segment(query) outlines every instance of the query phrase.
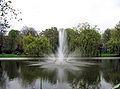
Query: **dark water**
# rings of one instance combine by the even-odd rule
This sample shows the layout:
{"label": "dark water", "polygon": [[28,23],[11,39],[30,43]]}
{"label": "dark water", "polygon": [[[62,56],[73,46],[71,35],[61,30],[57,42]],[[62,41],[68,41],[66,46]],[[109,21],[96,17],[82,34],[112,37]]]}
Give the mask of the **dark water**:
{"label": "dark water", "polygon": [[[39,65],[32,65],[30,64],[41,63],[40,61],[0,61],[0,89],[110,89],[115,85],[119,83],[120,83],[120,60],[81,60],[83,61],[78,61],[75,63],[82,62],[80,63],[85,65],[74,65],[77,67],[73,69],[69,68],[69,66],[65,67],[60,67],[59,69],[59,66],[52,68],[48,68],[51,66],[44,67],[43,68],[41,64]],[[64,66],[66,66],[65,64]]]}

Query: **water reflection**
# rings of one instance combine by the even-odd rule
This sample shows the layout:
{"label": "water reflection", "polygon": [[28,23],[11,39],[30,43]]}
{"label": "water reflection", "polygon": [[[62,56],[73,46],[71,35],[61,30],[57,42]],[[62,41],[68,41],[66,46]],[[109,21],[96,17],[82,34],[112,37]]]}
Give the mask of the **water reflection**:
{"label": "water reflection", "polygon": [[[32,65],[37,63],[40,61],[0,61],[0,89],[111,89],[112,86],[116,84],[120,83],[120,60],[84,60],[82,61],[78,61],[74,63],[72,62],[70,62],[70,65],[66,64],[64,68],[64,66],[53,66],[51,63],[52,67],[48,66],[42,61],[39,63],[44,63],[41,65]],[[74,68],[70,66],[76,65],[75,63],[77,63],[77,66],[74,67]],[[79,65],[78,65],[79,63],[83,63]]]}
{"label": "water reflection", "polygon": [[103,68],[102,67],[103,71],[102,69],[103,73],[103,76],[106,81],[107,82],[115,85],[116,84],[120,83],[120,60],[115,60],[117,61],[111,60],[110,61],[108,60],[106,61],[104,61],[102,66]]}

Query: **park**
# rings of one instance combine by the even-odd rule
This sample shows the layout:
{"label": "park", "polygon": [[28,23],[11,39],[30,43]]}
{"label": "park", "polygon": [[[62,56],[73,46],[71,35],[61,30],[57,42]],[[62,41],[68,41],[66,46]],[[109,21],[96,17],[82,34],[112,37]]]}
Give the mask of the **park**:
{"label": "park", "polygon": [[[11,8],[12,1],[4,0],[0,0],[0,17],[1,15],[0,22],[0,89],[120,89],[120,32],[120,22],[117,22],[114,27],[105,29],[103,33],[100,32],[100,28],[97,27],[97,25],[92,25],[87,22],[79,23],[77,26],[65,28],[58,28],[53,26],[40,31],[37,30],[33,27],[27,26],[23,26],[22,29],[11,29],[10,21],[12,21],[8,19],[14,19],[22,22],[22,18],[17,18],[19,14],[23,14],[18,10],[18,11],[12,7]],[[10,17],[7,14],[12,13]]]}

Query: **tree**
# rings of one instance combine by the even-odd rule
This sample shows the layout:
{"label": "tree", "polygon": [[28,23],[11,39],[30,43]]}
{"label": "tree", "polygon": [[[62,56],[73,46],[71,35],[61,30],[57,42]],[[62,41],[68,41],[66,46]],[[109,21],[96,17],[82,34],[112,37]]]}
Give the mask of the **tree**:
{"label": "tree", "polygon": [[67,37],[68,41],[68,48],[70,52],[74,52],[77,48],[78,44],[77,46],[77,39],[79,36],[78,30],[74,30],[69,28],[67,30],[66,28],[67,34],[68,39]]}
{"label": "tree", "polygon": [[109,39],[111,40],[107,42],[109,52],[111,53],[115,53],[120,55],[120,40],[118,41],[117,41],[112,38],[113,39]]}
{"label": "tree", "polygon": [[12,2],[11,0],[0,0],[0,54],[2,52],[2,48],[4,40],[4,36],[6,32],[6,30],[4,29],[10,28],[10,24],[9,23],[11,19],[17,19],[18,21],[23,20],[21,18],[17,18],[17,15],[22,13],[20,11],[15,9],[11,6]]}
{"label": "tree", "polygon": [[101,42],[101,36],[97,31],[96,25],[95,27],[93,27],[88,24],[84,24],[84,28],[80,28],[80,34],[78,38],[77,39],[78,45],[79,43],[79,48],[82,54],[82,56],[98,56],[99,52],[99,46]]}
{"label": "tree", "polygon": [[8,36],[4,36],[3,39],[3,44],[1,50],[2,48],[2,53],[10,53],[10,50],[8,48],[9,37]]}
{"label": "tree", "polygon": [[111,29],[106,29],[108,30],[105,30],[105,31],[102,35],[103,44],[104,42],[106,45],[107,41],[109,41],[112,35],[111,33]]}
{"label": "tree", "polygon": [[23,39],[23,44],[24,52],[27,53],[29,54],[27,55],[34,56],[43,56],[44,54],[48,54],[49,53],[51,48],[49,40],[44,36],[40,37],[41,38],[33,37],[32,36],[30,33],[29,36],[24,36]]}
{"label": "tree", "polygon": [[117,40],[115,41],[119,41],[120,39],[120,22],[117,24],[116,25],[112,34],[112,38],[115,39]]}
{"label": "tree", "polygon": [[48,41],[49,40],[52,47],[52,51],[55,52],[57,50],[58,44],[58,32],[56,27],[52,27],[51,29],[46,29],[46,30],[41,32],[40,35],[40,37],[43,36],[47,37]]}
{"label": "tree", "polygon": [[112,35],[112,32],[114,32],[110,29],[109,29],[105,30],[105,31],[102,35],[102,45],[103,43],[102,51],[105,53],[109,53],[107,42],[111,39]]}
{"label": "tree", "polygon": [[101,29],[97,28],[97,25],[93,26],[95,27],[92,26],[87,22],[84,23],[79,23],[77,27],[73,27],[74,30],[78,30],[80,33],[82,30],[95,29],[98,31]]}
{"label": "tree", "polygon": [[23,36],[19,34],[19,39],[18,37],[19,42],[17,46],[16,52],[17,50],[18,54],[20,54],[24,52],[23,47],[23,43],[22,39],[23,41]]}
{"label": "tree", "polygon": [[3,34],[4,33],[0,32],[0,53],[2,53],[2,49],[3,43]]}
{"label": "tree", "polygon": [[14,19],[18,19],[18,21],[23,19],[19,18],[21,19],[17,18],[18,13],[19,14],[20,14],[22,13],[18,10],[14,9],[11,5],[12,1],[10,0],[0,0],[0,31],[3,32],[5,31],[5,29],[10,27],[9,21],[14,18]]}
{"label": "tree", "polygon": [[18,46],[17,51],[19,51],[19,53],[23,53],[24,49],[23,48],[23,37],[25,36],[29,36],[30,33],[32,35],[30,36],[37,37],[38,37],[38,34],[36,30],[32,27],[30,27],[24,26],[20,32],[19,41],[20,41]]}
{"label": "tree", "polygon": [[37,37],[38,35],[37,31],[32,27],[30,27],[24,26],[21,31],[21,35],[24,36],[28,36],[30,33],[33,37]]}
{"label": "tree", "polygon": [[11,30],[8,35],[9,39],[8,44],[8,49],[12,52],[14,52],[16,49],[19,43],[19,39],[18,41],[19,37],[19,31],[17,30]]}
{"label": "tree", "polygon": [[111,39],[107,42],[108,48],[109,46],[109,51],[112,53],[116,53],[120,55],[120,22],[117,24],[116,24],[115,28],[113,30]]}

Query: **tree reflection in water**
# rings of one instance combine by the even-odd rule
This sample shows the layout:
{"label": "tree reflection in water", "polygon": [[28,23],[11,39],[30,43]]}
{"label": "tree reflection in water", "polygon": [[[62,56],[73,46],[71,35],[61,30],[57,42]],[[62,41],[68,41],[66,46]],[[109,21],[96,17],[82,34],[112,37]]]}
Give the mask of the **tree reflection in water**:
{"label": "tree reflection in water", "polygon": [[[60,65],[55,66],[51,65],[53,67],[48,66],[46,63],[41,65],[34,65],[32,64],[36,64],[40,61],[0,61],[0,89],[64,89],[105,89],[101,86],[107,86],[101,82],[103,82],[108,84],[107,87],[112,88],[110,87],[114,85],[120,83],[120,60],[84,60],[83,61],[71,62],[68,63],[71,65],[65,64],[67,65],[58,66]],[[45,62],[41,62],[39,63],[43,63]]]}
{"label": "tree reflection in water", "polygon": [[107,61],[103,61],[102,68],[103,76],[106,81],[107,82],[113,84],[111,85],[115,85],[119,83],[120,83],[120,60],[105,60]]}

